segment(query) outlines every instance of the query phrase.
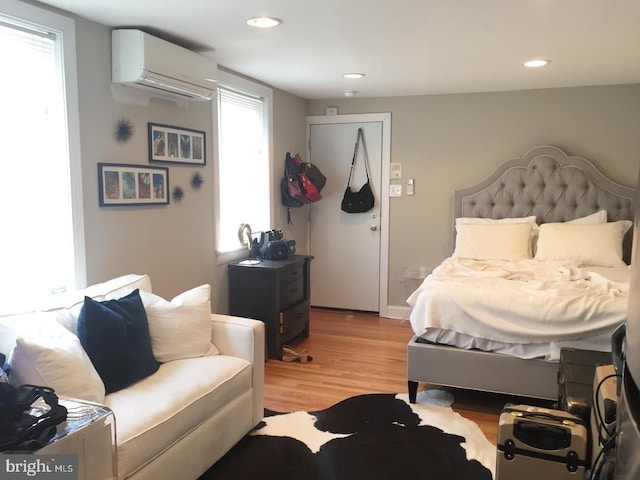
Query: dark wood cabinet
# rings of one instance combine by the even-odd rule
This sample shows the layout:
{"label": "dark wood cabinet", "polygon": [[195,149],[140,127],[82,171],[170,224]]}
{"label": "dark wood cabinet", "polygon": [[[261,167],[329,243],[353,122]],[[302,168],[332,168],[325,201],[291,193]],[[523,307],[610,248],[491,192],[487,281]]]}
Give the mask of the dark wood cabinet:
{"label": "dark wood cabinet", "polygon": [[266,260],[254,264],[244,261],[228,264],[230,315],[252,318],[265,322],[266,332],[267,351],[269,358],[278,358],[282,345],[301,335],[305,337],[309,337],[310,273],[310,263],[314,256],[294,255],[285,260]]}

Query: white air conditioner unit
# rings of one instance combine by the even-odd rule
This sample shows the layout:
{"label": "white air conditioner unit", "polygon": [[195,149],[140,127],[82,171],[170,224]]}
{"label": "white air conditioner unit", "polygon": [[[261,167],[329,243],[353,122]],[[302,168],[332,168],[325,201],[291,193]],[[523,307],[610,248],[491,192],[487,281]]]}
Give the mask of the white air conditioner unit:
{"label": "white air conditioner unit", "polygon": [[213,59],[161,39],[136,29],[119,29],[112,31],[112,82],[117,85],[124,85],[144,89],[153,96],[167,97],[179,99],[207,101],[213,99],[216,89],[217,64]]}

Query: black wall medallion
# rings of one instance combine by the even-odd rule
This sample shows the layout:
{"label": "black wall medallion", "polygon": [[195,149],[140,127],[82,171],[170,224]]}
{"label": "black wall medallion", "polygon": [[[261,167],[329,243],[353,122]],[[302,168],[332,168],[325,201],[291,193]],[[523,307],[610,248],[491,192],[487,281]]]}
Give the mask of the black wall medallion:
{"label": "black wall medallion", "polygon": [[183,200],[185,195],[185,193],[184,189],[180,186],[175,186],[172,191],[172,197],[175,202],[179,202]]}
{"label": "black wall medallion", "polygon": [[128,119],[123,117],[117,121],[116,126],[114,130],[114,137],[118,143],[126,143],[131,137],[135,131],[135,127],[132,121]]}
{"label": "black wall medallion", "polygon": [[204,182],[204,180],[200,172],[195,172],[192,177],[190,183],[193,190],[199,190]]}

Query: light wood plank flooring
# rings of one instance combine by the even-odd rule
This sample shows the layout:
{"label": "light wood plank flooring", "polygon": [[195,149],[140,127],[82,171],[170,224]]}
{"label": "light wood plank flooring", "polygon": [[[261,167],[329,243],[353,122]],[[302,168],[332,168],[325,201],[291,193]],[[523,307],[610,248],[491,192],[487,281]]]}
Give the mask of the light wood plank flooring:
{"label": "light wood plank flooring", "polygon": [[[406,393],[406,347],[412,333],[409,321],[317,309],[311,309],[310,337],[293,342],[292,346],[298,349],[305,348],[313,357],[313,361],[306,364],[284,362],[270,359],[265,366],[265,407],[279,412],[310,411],[323,409],[351,396],[368,393]],[[477,423],[490,441],[496,444],[499,413],[504,404],[517,400],[504,396],[449,388],[455,399],[453,408],[462,415]]]}

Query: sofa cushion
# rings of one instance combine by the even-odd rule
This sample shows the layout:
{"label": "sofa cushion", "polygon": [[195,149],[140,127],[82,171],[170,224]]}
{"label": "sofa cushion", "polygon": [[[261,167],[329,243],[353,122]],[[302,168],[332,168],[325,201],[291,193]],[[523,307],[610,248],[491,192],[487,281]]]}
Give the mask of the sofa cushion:
{"label": "sofa cushion", "polygon": [[[214,355],[173,361],[162,364],[156,373],[125,389],[110,394],[105,397],[105,405],[114,412],[117,426],[117,450],[119,475],[126,476],[133,470],[149,462],[209,418],[221,411],[238,397],[251,390],[252,368],[249,362],[239,358],[221,355]],[[251,427],[252,421],[250,408],[246,415],[247,429]]]}
{"label": "sofa cushion", "polygon": [[85,296],[100,301],[119,298],[127,295],[137,289],[148,292],[152,291],[151,281],[148,275],[128,274],[107,281],[89,286],[83,289],[49,296],[36,305],[34,309],[54,313],[58,322],[73,333],[77,335],[77,320],[84,303]]}
{"label": "sofa cushion", "polygon": [[211,343],[211,306],[210,301],[211,289],[210,285],[205,284],[185,292],[169,301],[151,293],[144,292],[140,293],[147,316],[153,351],[155,357],[159,362],[163,362],[218,353],[218,349]]}
{"label": "sofa cushion", "polygon": [[105,385],[106,393],[117,391],[157,371],[159,365],[153,354],[145,310],[138,289],[119,299],[100,302],[87,297],[78,319],[78,337]]}
{"label": "sofa cushion", "polygon": [[12,382],[18,385],[28,384],[52,387],[58,395],[102,403],[105,396],[105,388],[103,383],[76,336],[55,321],[52,315],[47,313],[39,313],[27,318],[23,318],[22,325],[17,328],[15,345],[9,358]]}

